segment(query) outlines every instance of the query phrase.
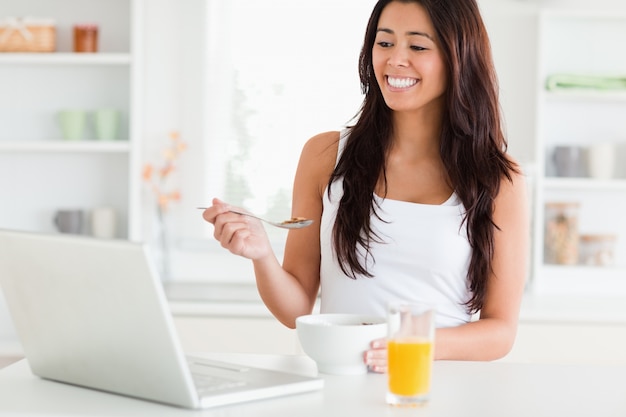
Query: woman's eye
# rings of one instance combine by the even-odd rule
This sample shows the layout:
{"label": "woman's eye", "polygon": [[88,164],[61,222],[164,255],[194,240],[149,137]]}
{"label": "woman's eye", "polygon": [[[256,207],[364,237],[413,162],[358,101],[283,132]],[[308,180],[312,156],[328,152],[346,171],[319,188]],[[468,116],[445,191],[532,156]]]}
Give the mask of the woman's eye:
{"label": "woman's eye", "polygon": [[381,47],[386,48],[392,46],[392,44],[393,43],[384,41],[380,41],[376,43]]}
{"label": "woman's eye", "polygon": [[410,47],[412,48],[410,49],[417,51],[422,51],[427,49],[427,48],[415,45],[414,45]]}

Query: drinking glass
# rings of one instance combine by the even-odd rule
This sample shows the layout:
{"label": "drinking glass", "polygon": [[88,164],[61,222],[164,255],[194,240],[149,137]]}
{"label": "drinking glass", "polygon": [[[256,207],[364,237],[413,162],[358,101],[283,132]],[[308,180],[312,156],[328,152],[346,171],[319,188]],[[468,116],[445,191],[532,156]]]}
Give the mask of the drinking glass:
{"label": "drinking glass", "polygon": [[387,341],[388,357],[388,388],[386,399],[388,404],[412,406],[423,404],[429,400],[434,349],[434,321],[435,311],[432,306],[412,303],[391,303],[388,308],[388,337]]}

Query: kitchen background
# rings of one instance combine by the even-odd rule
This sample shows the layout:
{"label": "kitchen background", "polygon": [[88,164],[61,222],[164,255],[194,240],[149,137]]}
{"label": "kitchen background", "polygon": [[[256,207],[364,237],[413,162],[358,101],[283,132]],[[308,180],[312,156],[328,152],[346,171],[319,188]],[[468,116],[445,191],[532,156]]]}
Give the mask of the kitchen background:
{"label": "kitchen background", "polygon": [[[197,335],[208,320],[228,332],[250,333],[249,319],[259,331],[271,331],[279,335],[267,351],[294,344],[290,332],[275,326],[257,296],[249,262],[226,254],[211,239],[211,227],[203,222],[196,207],[208,204],[213,195],[273,218],[289,218],[290,186],[303,141],[318,132],[341,128],[355,114],[361,99],[355,66],[366,21],[374,0],[300,2],[291,0],[260,2],[253,0],[107,0],[0,0],[0,196],[0,227],[56,233],[60,231],[149,242],[154,251],[181,332],[188,348],[220,348]],[[626,7],[621,0],[582,1],[479,0],[490,35],[501,86],[501,96],[510,151],[527,172],[533,216],[532,252],[523,320],[559,325],[532,330],[534,337],[557,331],[566,342],[573,322],[592,332],[619,329],[620,344],[625,341],[626,251],[626,149]],[[3,302],[0,297],[0,354],[18,355],[21,351]],[[280,254],[285,232],[270,231]],[[14,52],[16,48],[39,48],[37,53]],[[24,46],[24,29],[36,37]],[[81,36],[81,45],[74,45],[75,36]]]}

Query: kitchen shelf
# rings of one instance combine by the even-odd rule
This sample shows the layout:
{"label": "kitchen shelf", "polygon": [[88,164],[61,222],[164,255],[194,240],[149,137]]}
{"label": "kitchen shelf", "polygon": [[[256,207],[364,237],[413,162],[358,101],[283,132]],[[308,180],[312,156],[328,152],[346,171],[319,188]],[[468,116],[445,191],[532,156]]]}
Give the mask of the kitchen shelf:
{"label": "kitchen shelf", "polygon": [[132,56],[128,53],[0,53],[0,65],[18,64],[39,65],[129,65],[132,61]]}
{"label": "kitchen shelf", "polygon": [[552,8],[547,8],[542,11],[543,15],[548,18],[559,19],[569,19],[567,20],[577,19],[589,21],[590,20],[604,21],[608,22],[613,21],[620,21],[626,19],[626,10],[622,9],[617,9],[602,7],[597,7],[593,5],[587,6],[589,7],[575,6],[562,8],[557,6]]}
{"label": "kitchen shelf", "polygon": [[[551,102],[574,101],[591,101],[622,102],[626,103],[626,90],[622,91],[597,90],[591,89],[572,89],[570,90],[548,91],[542,91],[545,100]],[[626,73],[620,75],[626,78]]]}
{"label": "kitchen shelf", "polygon": [[[0,207],[0,226],[49,233],[56,230],[49,219],[54,211],[66,207],[79,207],[87,212],[101,206],[114,207],[118,220],[116,237],[139,240],[141,228],[141,191],[142,91],[142,38],[143,0],[45,0],[0,0],[0,8],[7,16],[40,16],[53,18],[56,23],[56,52],[40,53],[0,52],[0,89],[3,98],[0,110],[0,190],[13,204]],[[83,22],[93,22],[99,26],[98,53],[72,53],[72,26]],[[80,141],[63,140],[58,115],[62,110],[83,110],[87,116],[84,133]],[[117,140],[96,140],[95,113],[102,109],[116,109],[121,115]]]}
{"label": "kitchen shelf", "polygon": [[602,180],[587,178],[568,178],[546,177],[543,181],[544,188],[549,189],[572,190],[580,190],[595,191],[605,190],[622,191],[626,192],[626,179],[618,179]]}
{"label": "kitchen shelf", "polygon": [[[545,276],[539,281],[535,283],[537,292],[543,294],[584,295],[591,296],[596,295],[603,296],[607,295],[616,296],[626,296],[626,267],[609,267],[571,266],[545,265],[543,267]],[[607,288],[610,288],[610,293],[607,293]]]}
{"label": "kitchen shelf", "polygon": [[[539,17],[537,84],[537,118],[535,146],[537,169],[534,198],[533,261],[531,289],[538,295],[591,294],[601,296],[626,296],[626,220],[622,214],[626,211],[626,170],[619,164],[626,145],[626,125],[623,121],[623,115],[626,110],[626,89],[607,90],[580,88],[565,88],[546,91],[546,80],[554,74],[569,74],[626,77],[626,55],[615,53],[626,41],[626,14],[619,10],[541,10]],[[546,203],[571,202],[580,205],[568,227],[575,227],[574,235],[612,234],[617,236],[613,249],[615,267],[594,267],[582,265],[556,265],[544,262],[544,252],[547,215]],[[551,153],[556,146],[576,146],[585,150],[598,143],[609,143],[615,146],[615,173],[612,179],[596,179],[584,177],[556,177]]]}
{"label": "kitchen shelf", "polygon": [[0,153],[56,152],[65,153],[86,153],[90,152],[97,153],[127,153],[131,150],[130,142],[126,140],[108,141],[91,141],[89,140],[75,141],[47,140],[49,141],[0,141]]}

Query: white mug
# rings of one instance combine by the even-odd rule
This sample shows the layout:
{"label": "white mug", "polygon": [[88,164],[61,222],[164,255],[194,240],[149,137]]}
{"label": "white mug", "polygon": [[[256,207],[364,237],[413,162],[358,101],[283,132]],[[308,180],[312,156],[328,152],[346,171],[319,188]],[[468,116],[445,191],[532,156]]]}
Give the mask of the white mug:
{"label": "white mug", "polygon": [[114,238],[116,234],[116,211],[111,207],[99,207],[92,210],[91,217],[91,231],[93,236],[97,238],[110,239]]}
{"label": "white mug", "polygon": [[614,175],[615,149],[612,143],[598,143],[600,144],[595,144],[589,147],[588,152],[588,170],[590,177],[597,179],[611,179]]}

